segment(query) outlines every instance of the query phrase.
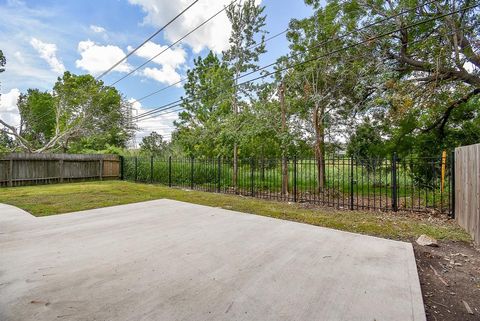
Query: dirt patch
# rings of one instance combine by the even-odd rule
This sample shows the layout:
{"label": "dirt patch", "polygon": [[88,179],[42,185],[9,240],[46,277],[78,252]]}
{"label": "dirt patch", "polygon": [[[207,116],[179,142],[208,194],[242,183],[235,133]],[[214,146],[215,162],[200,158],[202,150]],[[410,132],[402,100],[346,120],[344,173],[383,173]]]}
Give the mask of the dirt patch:
{"label": "dirt patch", "polygon": [[[461,242],[444,242],[439,242],[440,247],[424,247],[413,243],[426,313],[428,321],[435,321],[480,320],[480,250],[469,244]],[[473,313],[469,313],[465,305],[464,300]]]}

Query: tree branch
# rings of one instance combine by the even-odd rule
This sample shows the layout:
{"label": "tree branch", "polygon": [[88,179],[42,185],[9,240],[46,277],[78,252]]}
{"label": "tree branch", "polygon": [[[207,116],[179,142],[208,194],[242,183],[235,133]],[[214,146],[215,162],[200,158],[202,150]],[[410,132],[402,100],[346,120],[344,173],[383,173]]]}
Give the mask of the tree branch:
{"label": "tree branch", "polygon": [[449,105],[441,117],[434,122],[433,124],[428,127],[424,129],[422,129],[422,132],[427,132],[437,128],[438,131],[440,135],[443,135],[444,129],[450,117],[453,110],[459,106],[467,102],[473,97],[479,94],[480,94],[480,88],[476,88],[460,99],[456,101]]}
{"label": "tree branch", "polygon": [[21,147],[25,149],[30,152],[32,149],[30,143],[18,133],[14,126],[12,126],[0,119],[0,124],[1,124],[8,129],[8,132],[16,138],[18,143],[22,146]]}

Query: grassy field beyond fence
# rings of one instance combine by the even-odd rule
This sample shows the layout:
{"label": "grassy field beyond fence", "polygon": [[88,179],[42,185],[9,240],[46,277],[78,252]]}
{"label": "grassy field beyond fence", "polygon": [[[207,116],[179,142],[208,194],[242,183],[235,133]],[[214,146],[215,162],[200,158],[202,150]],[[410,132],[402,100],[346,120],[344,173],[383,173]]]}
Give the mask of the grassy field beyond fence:
{"label": "grassy field beyond fence", "polygon": [[231,160],[217,159],[195,159],[187,158],[177,159],[141,157],[126,157],[124,161],[124,176],[126,180],[145,182],[151,182],[206,191],[238,194],[269,199],[305,202],[331,206],[336,208],[373,209],[394,210],[393,199],[396,199],[396,209],[424,212],[433,211],[448,213],[452,212],[451,194],[452,186],[450,161],[439,158],[411,158],[399,159],[394,162],[388,159],[356,159],[344,157],[333,157],[325,159],[325,188],[319,188],[318,171],[316,160],[308,159],[288,160],[288,194],[282,194],[282,174],[281,159],[248,159],[239,161],[237,186],[233,185],[233,165]]}

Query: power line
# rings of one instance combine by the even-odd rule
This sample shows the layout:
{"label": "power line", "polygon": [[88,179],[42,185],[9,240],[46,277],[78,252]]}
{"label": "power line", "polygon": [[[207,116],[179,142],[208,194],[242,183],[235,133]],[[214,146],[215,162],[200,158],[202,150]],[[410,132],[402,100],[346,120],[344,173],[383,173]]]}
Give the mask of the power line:
{"label": "power line", "polygon": [[149,59],[134,69],[111,84],[109,85],[112,86],[116,84],[129,76],[141,68],[149,63],[153,60],[158,57],[169,49],[171,48],[196,31],[202,27],[216,17],[230,6],[239,0],[233,0],[232,2],[218,11],[213,15],[193,29],[177,40],[173,43],[168,46],[160,52]]}
{"label": "power line", "polygon": [[[178,81],[167,86],[163,87],[140,98],[135,100],[137,102],[143,101],[144,100],[163,91],[179,84],[187,80],[189,78],[185,77]],[[263,40],[263,43],[265,43],[276,38],[285,33],[290,29],[288,28],[268,38]],[[248,48],[252,49],[259,46],[261,44],[257,44],[250,47]]]}
{"label": "power line", "polygon": [[[479,6],[480,4],[476,4],[455,11],[443,14],[418,22],[402,27],[396,29],[391,31],[380,34],[374,37],[371,37],[365,40],[351,44],[335,50],[331,51],[326,54],[319,56],[317,56],[299,63],[276,70],[255,78],[254,78],[239,84],[246,84],[246,83],[264,78],[276,73],[280,72],[311,62],[315,61],[319,59],[327,57],[332,54],[336,53],[361,45],[372,42],[384,37],[391,35],[404,29],[408,29],[430,22],[464,11],[474,8]],[[263,68],[256,71],[259,71],[266,68],[262,67]],[[244,77],[247,75],[243,75],[240,77]]]}
{"label": "power line", "polygon": [[131,51],[121,59],[108,69],[101,74],[95,78],[96,80],[100,79],[107,74],[124,61],[130,56],[138,50],[153,38],[161,32],[172,23],[182,15],[188,10],[195,4],[200,0],[195,0],[188,6],[178,14],[172,19],[154,33],[138,46],[132,51]]}
{"label": "power line", "polygon": [[142,118],[146,117],[150,115],[155,114],[162,111],[180,106],[182,105],[181,100],[178,100],[165,105],[163,105],[161,106],[144,113],[143,113],[132,118],[137,121]]}
{"label": "power line", "polygon": [[[180,107],[180,108],[173,110],[165,109],[167,110],[162,111],[157,114],[153,115],[153,116],[138,120],[136,121],[142,121],[150,119],[159,118],[157,117],[165,115],[175,113],[182,111],[183,111],[183,107]],[[175,107],[179,107],[177,106],[172,106],[172,108]]]}
{"label": "power line", "polygon": [[[366,25],[360,28],[357,28],[343,35],[323,41],[307,49],[308,50],[312,49],[336,40],[340,40],[356,32],[360,32],[367,29],[384,22],[398,17],[405,14],[416,10],[424,6],[437,2],[439,0],[431,0],[415,7],[404,10],[400,12],[387,17],[381,19]],[[146,95],[142,97],[135,101],[139,102],[143,100],[161,92],[187,80],[186,77],[168,86],[162,88]],[[288,28],[264,40],[262,43],[251,46],[249,49],[255,48],[266,42],[276,38],[281,35],[284,34],[290,30],[290,28]],[[249,72],[245,74],[240,76],[238,79],[242,78],[275,65],[278,63],[274,62],[270,64]],[[299,54],[294,54],[295,56]]]}
{"label": "power line", "polygon": [[[161,88],[146,95],[141,97],[141,98],[135,100],[135,102],[139,102],[144,100],[163,91],[179,84],[187,80],[189,78],[185,77],[167,86]],[[282,35],[286,33],[289,29],[289,28],[286,29],[274,35],[263,40],[262,43],[257,44],[249,47],[249,49],[252,49],[257,47]],[[152,58],[153,59],[156,57]]]}
{"label": "power line", "polygon": [[[316,56],[310,59],[279,69],[249,80],[237,84],[234,86],[239,86],[267,77],[276,73],[297,67],[317,60],[343,51],[366,43],[370,43],[377,40],[387,36],[391,35],[404,29],[410,29],[417,26],[440,19],[460,12],[469,10],[479,6],[480,4],[476,4],[470,6],[447,13],[443,14],[427,19],[393,30],[380,34],[374,37],[371,37],[367,40],[357,42],[329,52],[325,54],[320,56]],[[159,107],[154,110],[162,111],[173,107],[175,106],[168,107],[169,105],[177,103],[182,100],[178,100]],[[273,65],[271,64],[254,71],[257,72]],[[247,75],[253,73],[251,72],[244,75],[237,77],[237,79],[245,77]],[[150,117],[144,119],[154,118],[156,116],[150,116],[156,112],[151,113],[149,112]],[[142,117],[146,113],[137,116]],[[192,99],[190,102],[194,100]]]}
{"label": "power line", "polygon": [[[410,8],[390,16],[388,16],[379,20],[366,25],[360,28],[357,28],[340,36],[335,37],[328,39],[316,44],[306,50],[310,51],[312,49],[317,48],[321,46],[336,40],[341,40],[353,34],[354,32],[357,33],[369,28],[373,27],[377,25],[416,10],[427,5],[437,2],[439,0],[432,0],[412,8]],[[279,62],[274,62],[255,70],[254,70],[240,76],[239,79],[248,76],[252,74],[270,67],[275,65]],[[286,59],[291,59],[291,58],[299,55],[301,53],[297,53],[290,56]],[[364,42],[368,42],[372,39],[367,39],[369,40]],[[392,33],[397,32],[396,30]]]}
{"label": "power line", "polygon": [[[249,80],[236,85],[238,86],[260,79],[267,77],[277,72],[279,72],[299,66],[319,59],[345,50],[365,43],[374,41],[386,36],[390,35],[403,29],[407,29],[442,18],[459,12],[468,10],[478,6],[479,5],[473,5],[468,7],[434,17],[397,29],[372,37],[367,40],[356,43],[331,51],[326,54],[321,56],[317,56],[311,59],[280,69]],[[144,120],[156,117],[154,114],[176,107],[180,106],[182,104],[178,104],[182,100],[179,100],[169,103],[137,116],[133,117],[137,120],[144,118]],[[275,64],[271,64],[260,68],[255,71],[256,72],[267,68]],[[239,75],[238,79],[246,76],[253,73],[251,72],[240,76]],[[363,30],[368,26],[362,27],[357,30]],[[391,19],[399,14],[394,15],[389,18]],[[411,9],[402,13],[404,13],[415,9]],[[388,17],[384,19],[381,21],[385,21]],[[367,26],[375,25],[371,24]],[[345,35],[341,36],[345,38]],[[381,22],[377,22],[377,24]]]}
{"label": "power line", "polygon": [[135,102],[139,102],[143,100],[161,92],[165,90],[181,83],[187,80],[189,78],[185,77],[178,81],[165,87],[161,88],[160,89],[146,95],[136,100],[135,101]]}

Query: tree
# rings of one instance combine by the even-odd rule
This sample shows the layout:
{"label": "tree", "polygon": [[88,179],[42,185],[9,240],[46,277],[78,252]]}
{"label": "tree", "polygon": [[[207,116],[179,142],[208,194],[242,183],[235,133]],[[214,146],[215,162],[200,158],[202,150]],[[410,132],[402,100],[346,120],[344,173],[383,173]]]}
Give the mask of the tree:
{"label": "tree", "polygon": [[222,62],[214,53],[210,52],[205,58],[200,57],[194,60],[194,68],[187,72],[187,81],[184,86],[185,91],[185,95],[182,99],[182,106],[184,110],[179,114],[179,119],[174,123],[177,129],[174,136],[175,140],[181,144],[186,152],[191,156],[195,156],[199,155],[209,157],[223,156],[228,155],[228,150],[231,143],[228,138],[228,128],[227,117],[232,113],[230,101],[232,84],[232,75],[226,64]]}
{"label": "tree", "polygon": [[[7,134],[6,130],[2,128],[1,130],[0,128],[0,153],[8,152],[12,150],[14,147],[14,142],[12,138]],[[0,50],[0,73],[4,72],[5,70],[4,66],[6,65],[6,59],[4,55],[2,50]]]}
{"label": "tree", "polygon": [[[463,109],[480,95],[480,55],[478,51],[480,18],[479,8],[470,8],[474,4],[468,0],[456,0],[432,2],[422,6],[420,1],[396,1],[345,0],[337,2],[341,10],[341,20],[356,29],[375,22],[374,26],[356,36],[357,41],[369,41],[363,50],[370,53],[370,60],[387,67],[389,79],[385,84],[385,92],[375,100],[377,109],[380,105],[385,109],[386,119],[390,124],[392,143],[407,153],[415,150],[424,155],[433,152],[432,147],[437,154],[443,148],[454,147],[449,135],[454,132],[459,120],[457,111]],[[392,36],[375,39],[375,35],[394,31]],[[392,20],[387,17],[404,12]]]}
{"label": "tree", "polygon": [[295,67],[284,76],[290,91],[286,93],[298,102],[293,105],[297,112],[306,122],[308,135],[313,138],[313,143],[317,167],[317,180],[319,193],[325,186],[325,153],[327,136],[333,143],[338,135],[348,130],[357,112],[362,109],[376,88],[371,78],[366,77],[374,67],[370,63],[363,61],[358,61],[358,52],[354,49],[339,53],[334,52],[340,48],[349,46],[352,41],[341,36],[347,31],[347,26],[339,20],[341,11],[335,1],[321,8],[319,1],[305,1],[314,7],[315,11],[312,17],[299,20],[292,20],[290,24],[290,30],[287,35],[290,42],[291,54],[283,59],[283,64]]}
{"label": "tree", "polygon": [[0,50],[0,73],[4,72],[5,71],[6,59],[4,55],[2,50]]}
{"label": "tree", "polygon": [[[231,4],[226,11],[232,27],[232,32],[229,39],[230,45],[229,49],[223,52],[223,58],[232,72],[234,79],[231,106],[233,113],[232,127],[231,135],[233,139],[233,173],[232,182],[235,189],[237,185],[238,167],[238,148],[239,134],[241,131],[241,123],[238,122],[238,115],[241,110],[241,97],[250,97],[256,85],[251,83],[242,86],[238,86],[238,78],[241,73],[258,70],[257,64],[260,54],[265,53],[264,37],[266,32],[263,28],[265,24],[266,17],[263,13],[264,7],[255,4],[255,0],[245,0],[243,4],[239,3]],[[260,41],[255,38],[257,34],[261,34]]]}
{"label": "tree", "polygon": [[356,128],[355,133],[351,136],[349,141],[347,145],[347,154],[353,156],[357,158],[361,161],[364,160],[368,162],[369,159],[373,159],[378,158],[385,156],[385,140],[382,138],[381,133],[378,129],[379,128],[375,126],[368,120],[367,120]]}
{"label": "tree", "polygon": [[49,92],[42,92],[37,89],[29,89],[26,94],[21,94],[17,104],[21,118],[20,125],[20,135],[32,143],[35,148],[39,148],[44,145],[53,137],[55,128],[55,105],[54,98]]}
{"label": "tree", "polygon": [[[122,97],[115,88],[106,86],[89,75],[77,76],[65,71],[62,78],[58,79],[53,89],[52,95],[35,90],[31,90],[21,97],[19,106],[22,117],[21,127],[17,129],[0,119],[0,124],[4,125],[6,132],[14,137],[19,147],[27,151],[36,153],[60,149],[64,152],[70,151],[73,146],[73,151],[79,151],[85,147],[89,148],[93,146],[98,149],[104,149],[107,144],[119,146],[124,146],[133,133],[134,128],[129,124],[127,113],[128,104]],[[49,120],[53,116],[53,124]]]}
{"label": "tree", "polygon": [[15,145],[13,140],[2,128],[0,131],[0,153],[4,153],[13,151],[15,149]]}
{"label": "tree", "polygon": [[142,138],[142,143],[141,141],[140,146],[141,152],[146,153],[153,156],[160,156],[164,154],[167,150],[168,148],[168,144],[163,138],[163,136],[154,131],[149,134],[149,135]]}

